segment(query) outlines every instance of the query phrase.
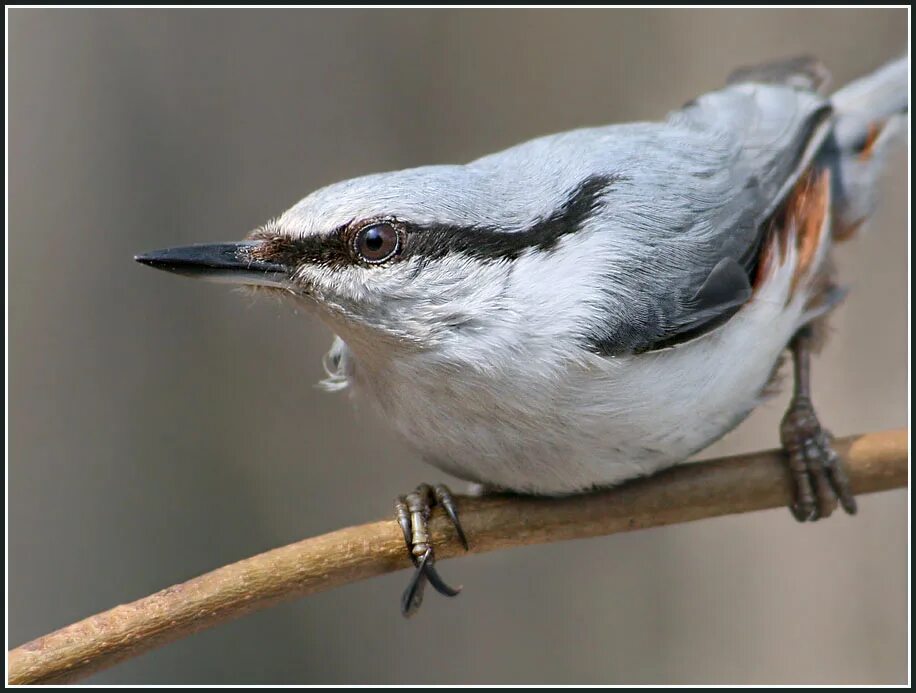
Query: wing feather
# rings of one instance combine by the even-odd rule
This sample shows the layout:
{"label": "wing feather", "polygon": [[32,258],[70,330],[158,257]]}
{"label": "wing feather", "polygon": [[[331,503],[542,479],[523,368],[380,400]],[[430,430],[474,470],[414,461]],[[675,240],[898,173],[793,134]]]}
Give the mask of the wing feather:
{"label": "wing feather", "polygon": [[[752,295],[752,283],[766,224],[808,168],[830,132],[832,111],[829,102],[810,89],[820,83],[808,74],[814,69],[808,61],[797,63],[809,71],[790,80],[791,65],[772,67],[762,73],[746,68],[738,82],[698,98],[668,118],[666,135],[657,139],[661,152],[647,152],[646,161],[664,162],[666,157],[693,157],[698,162],[691,175],[685,175],[683,166],[672,164],[670,174],[657,169],[652,181],[634,181],[634,188],[653,186],[675,189],[661,194],[686,199],[666,221],[667,229],[659,231],[659,218],[645,225],[644,234],[632,236],[640,248],[628,250],[629,265],[619,279],[634,288],[623,305],[617,296],[612,296],[608,324],[592,336],[594,347],[603,354],[614,355],[668,348],[705,334],[730,319]],[[642,215],[657,214],[660,200],[645,200]],[[680,151],[670,151],[672,140],[681,142]],[[785,84],[772,84],[780,74]],[[709,143],[722,143],[718,150]]]}

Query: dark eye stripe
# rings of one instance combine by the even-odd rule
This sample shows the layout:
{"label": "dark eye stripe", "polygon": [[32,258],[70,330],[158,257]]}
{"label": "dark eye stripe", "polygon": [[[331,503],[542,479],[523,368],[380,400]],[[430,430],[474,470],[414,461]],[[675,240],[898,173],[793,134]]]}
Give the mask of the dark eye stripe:
{"label": "dark eye stripe", "polygon": [[272,261],[293,270],[303,264],[308,264],[332,267],[343,267],[353,264],[354,260],[349,244],[342,230],[327,236],[310,236],[302,238],[292,238],[282,235],[270,235],[269,231],[252,235],[252,239],[265,241],[263,245],[251,254],[257,259]]}
{"label": "dark eye stripe", "polygon": [[[396,225],[404,230],[403,248],[398,247],[397,257],[385,258],[388,262],[415,257],[432,260],[455,254],[462,254],[485,262],[514,260],[526,250],[534,248],[544,251],[552,250],[563,236],[577,232],[600,205],[602,196],[618,181],[623,180],[619,175],[591,176],[574,189],[563,204],[550,215],[538,220],[527,229],[515,232],[507,232],[489,226],[415,225],[402,221],[390,222],[383,219],[375,223]],[[324,236],[311,236],[294,239],[272,233],[269,229],[252,235],[253,240],[265,240],[266,244],[255,253],[257,259],[275,262],[293,269],[304,263],[332,267],[343,267],[355,264],[379,262],[354,251],[354,234],[371,226],[372,219],[360,224],[350,224]]]}
{"label": "dark eye stripe", "polygon": [[601,198],[617,181],[624,180],[621,176],[590,176],[571,193],[561,207],[523,231],[506,232],[497,228],[485,226],[472,226],[466,227],[445,225],[419,226],[410,226],[404,256],[421,256],[428,259],[439,259],[450,254],[463,254],[485,262],[515,259],[526,250],[534,248],[544,251],[552,250],[563,236],[578,232],[601,203]]}

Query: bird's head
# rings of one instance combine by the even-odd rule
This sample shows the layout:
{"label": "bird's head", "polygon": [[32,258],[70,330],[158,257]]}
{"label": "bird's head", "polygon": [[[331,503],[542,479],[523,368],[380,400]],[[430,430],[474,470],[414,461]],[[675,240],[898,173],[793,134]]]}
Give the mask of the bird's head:
{"label": "bird's head", "polygon": [[519,319],[511,278],[520,261],[534,262],[549,254],[567,234],[579,229],[593,211],[609,180],[588,178],[572,189],[559,183],[534,186],[523,180],[499,181],[483,169],[460,166],[436,166],[368,176],[338,183],[318,190],[240,242],[170,248],[137,256],[138,263],[198,278],[265,289],[284,295],[311,310],[353,347],[378,348],[380,344],[396,344],[408,349],[466,348],[469,336],[496,345],[500,333]]}

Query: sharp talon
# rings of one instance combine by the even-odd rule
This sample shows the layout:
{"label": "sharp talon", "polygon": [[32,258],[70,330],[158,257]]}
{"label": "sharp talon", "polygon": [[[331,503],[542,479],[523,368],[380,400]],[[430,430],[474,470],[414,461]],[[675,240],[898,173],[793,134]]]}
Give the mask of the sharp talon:
{"label": "sharp talon", "polygon": [[797,505],[789,506],[791,511],[798,522],[809,522],[817,519],[817,513],[815,508],[805,508],[796,504]]}
{"label": "sharp talon", "polygon": [[857,512],[857,502],[854,497],[850,496],[841,496],[840,501],[842,507],[847,514],[851,515],[855,515]]}
{"label": "sharp talon", "polygon": [[435,495],[438,502],[445,510],[453,525],[460,541],[464,547],[465,551],[469,551],[469,545],[458,516],[456,505],[449,489],[444,485],[438,485],[435,489]]}
{"label": "sharp talon", "polygon": [[444,485],[432,486],[428,484],[420,484],[413,493],[398,497],[395,506],[397,520],[402,532],[409,555],[415,567],[415,571],[401,598],[401,612],[407,618],[417,611],[422,602],[424,590],[427,583],[444,596],[453,597],[460,593],[461,588],[453,588],[444,581],[434,566],[435,561],[429,528],[431,509],[434,505],[440,504],[455,528],[458,537],[465,549],[468,550],[468,542],[460,523],[456,505],[449,489]]}
{"label": "sharp talon", "polygon": [[819,493],[818,508],[818,519],[826,519],[832,515],[837,506],[837,498],[825,476],[823,483],[822,493]]}
{"label": "sharp talon", "polygon": [[424,589],[426,582],[426,563],[427,555],[425,554],[417,564],[414,574],[409,583],[402,596],[401,603],[401,609],[402,615],[407,619],[417,612],[422,603]]}
{"label": "sharp talon", "polygon": [[457,518],[457,514],[449,513],[452,520],[459,539],[465,551],[469,551],[469,545],[467,539],[465,535],[462,527]]}
{"label": "sharp talon", "polygon": [[454,588],[445,583],[435,568],[432,559],[425,563],[426,576],[434,589],[441,594],[448,597],[453,597],[458,595],[462,589],[461,586]]}
{"label": "sharp talon", "polygon": [[837,497],[825,470],[821,463],[812,461],[810,467],[812,475],[814,479],[817,495],[816,510],[817,508],[817,519],[824,519],[830,516],[833,512],[837,504]]}
{"label": "sharp talon", "polygon": [[842,462],[837,454],[830,446],[830,442],[833,438],[832,434],[826,431],[824,440],[828,451],[826,467],[830,482],[831,487],[836,490],[840,505],[847,514],[854,515],[857,511],[857,503],[854,496],[851,491],[848,478],[842,466]]}
{"label": "sharp talon", "polygon": [[403,534],[408,553],[414,565],[417,566],[417,561],[412,551],[411,530],[410,516],[405,497],[402,496],[397,499],[395,508],[398,522]]}

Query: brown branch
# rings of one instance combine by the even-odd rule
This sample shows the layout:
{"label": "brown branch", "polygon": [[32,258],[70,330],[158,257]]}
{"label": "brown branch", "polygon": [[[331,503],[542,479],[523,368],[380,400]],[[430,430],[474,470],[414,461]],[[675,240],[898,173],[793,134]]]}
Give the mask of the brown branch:
{"label": "brown branch", "polygon": [[[276,603],[409,567],[400,529],[392,518],[311,538],[229,565],[126,605],[119,606],[32,641],[8,653],[9,684],[72,682],[182,637]],[[677,467],[650,478],[607,491],[559,499],[505,497],[461,498],[461,515],[472,553],[621,532],[787,505],[791,489],[780,452],[770,451]],[[908,434],[906,429],[850,437],[836,442],[836,448],[846,462],[854,490],[859,494],[907,486],[908,474]],[[432,524],[434,546],[440,559],[464,554],[450,526],[438,514]]]}

